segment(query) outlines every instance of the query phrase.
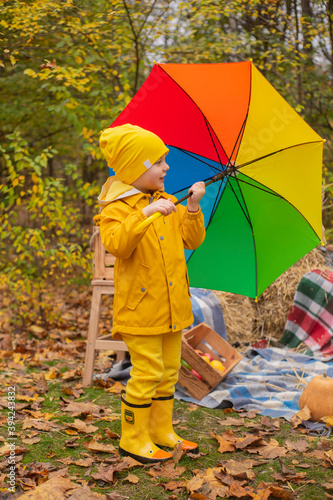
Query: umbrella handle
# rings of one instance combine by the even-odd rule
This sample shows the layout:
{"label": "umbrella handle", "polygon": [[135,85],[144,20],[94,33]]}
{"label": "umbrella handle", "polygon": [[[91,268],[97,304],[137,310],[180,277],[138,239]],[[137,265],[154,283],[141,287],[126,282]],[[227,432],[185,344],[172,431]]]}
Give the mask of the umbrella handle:
{"label": "umbrella handle", "polygon": [[[212,177],[212,178],[205,182],[206,187],[211,184],[220,180],[228,174],[235,171],[236,169],[233,165],[226,170]],[[159,217],[163,215],[159,212],[156,212],[138,225],[136,229],[141,230],[145,228],[149,225],[155,220],[159,218]],[[176,201],[174,204],[177,205],[181,203],[187,199],[193,194],[189,193],[182,198]]]}
{"label": "umbrella handle", "polygon": [[149,225],[155,220],[162,216],[163,215],[159,212],[156,212],[138,225],[137,228],[139,231],[145,228]]}

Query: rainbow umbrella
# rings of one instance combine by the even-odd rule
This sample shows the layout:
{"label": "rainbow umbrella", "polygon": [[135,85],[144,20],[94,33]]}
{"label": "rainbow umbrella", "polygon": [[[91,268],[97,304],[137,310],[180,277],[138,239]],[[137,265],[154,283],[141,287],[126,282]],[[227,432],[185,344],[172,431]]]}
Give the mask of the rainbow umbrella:
{"label": "rainbow umbrella", "polygon": [[143,127],[157,134],[169,146],[168,163],[171,167],[166,177],[165,190],[180,198],[195,181],[207,180],[206,194],[201,203],[207,231],[204,243],[194,252],[186,251],[191,286],[231,292],[256,298],[278,277],[299,259],[321,243],[322,227],[321,213],[322,165],[323,140],[298,114],[269,83],[251,61],[235,63],[205,64],[155,64],[148,78],[127,106],[111,126],[129,123]]}

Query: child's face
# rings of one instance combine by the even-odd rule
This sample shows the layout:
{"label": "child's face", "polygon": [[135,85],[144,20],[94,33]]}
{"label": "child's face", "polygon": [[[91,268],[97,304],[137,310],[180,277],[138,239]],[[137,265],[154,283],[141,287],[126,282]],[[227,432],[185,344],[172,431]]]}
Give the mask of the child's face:
{"label": "child's face", "polygon": [[145,193],[158,190],[163,192],[164,188],[164,179],[168,170],[170,168],[166,162],[166,154],[165,154],[151,166],[148,170],[132,183],[136,188]]}

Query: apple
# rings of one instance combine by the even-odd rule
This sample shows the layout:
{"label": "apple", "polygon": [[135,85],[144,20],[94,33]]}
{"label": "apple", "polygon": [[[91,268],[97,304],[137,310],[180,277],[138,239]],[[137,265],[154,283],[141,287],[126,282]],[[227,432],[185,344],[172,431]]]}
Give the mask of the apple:
{"label": "apple", "polygon": [[191,372],[197,379],[202,380],[203,380],[203,379],[199,373],[193,369],[192,368]]}
{"label": "apple", "polygon": [[206,356],[209,360],[210,363],[213,359],[213,356],[210,354],[212,353],[206,352],[205,351],[204,356]]}
{"label": "apple", "polygon": [[204,354],[201,350],[197,349],[195,349],[195,351],[198,355],[203,356],[204,356]]}
{"label": "apple", "polygon": [[225,368],[222,363],[218,360],[213,359],[210,363],[211,367],[223,373],[225,370]]}
{"label": "apple", "polygon": [[210,363],[210,362],[209,358],[205,355],[203,355],[202,358],[204,360],[208,363]]}

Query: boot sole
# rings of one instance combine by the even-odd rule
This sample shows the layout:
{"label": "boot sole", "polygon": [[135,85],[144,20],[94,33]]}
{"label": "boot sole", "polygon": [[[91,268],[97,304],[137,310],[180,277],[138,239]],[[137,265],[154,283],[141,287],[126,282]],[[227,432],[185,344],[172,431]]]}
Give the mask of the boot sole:
{"label": "boot sole", "polygon": [[[199,452],[199,446],[195,447],[197,448],[191,448],[193,449],[187,448],[186,448],[182,450],[191,453],[198,454]],[[170,446],[163,445],[158,443],[154,441],[155,446],[157,446],[161,448],[166,450],[167,451],[171,449],[175,449]]]}
{"label": "boot sole", "polygon": [[120,447],[119,448],[119,452],[121,456],[128,456],[143,464],[147,464],[158,463],[163,462],[173,457],[171,457],[158,459],[154,458],[143,457],[139,455],[134,454],[125,450]]}

